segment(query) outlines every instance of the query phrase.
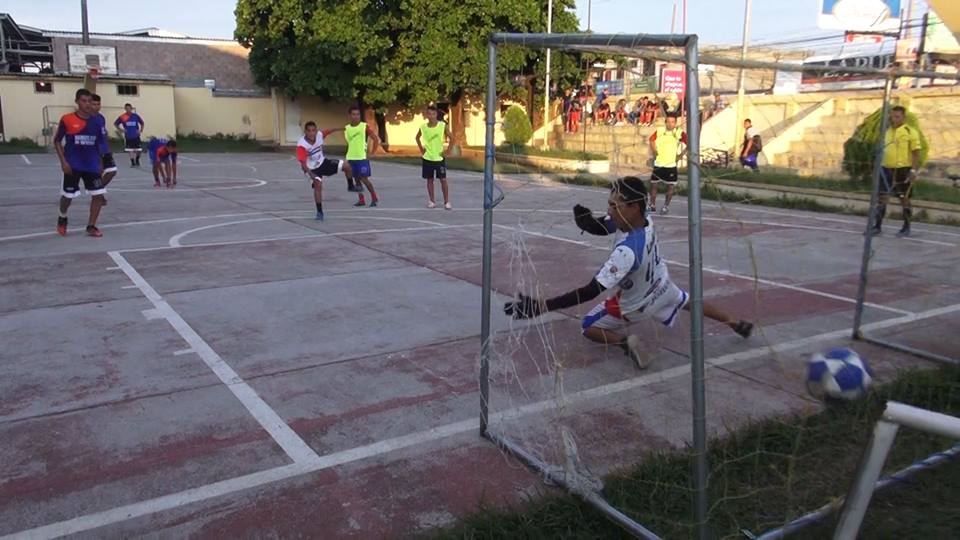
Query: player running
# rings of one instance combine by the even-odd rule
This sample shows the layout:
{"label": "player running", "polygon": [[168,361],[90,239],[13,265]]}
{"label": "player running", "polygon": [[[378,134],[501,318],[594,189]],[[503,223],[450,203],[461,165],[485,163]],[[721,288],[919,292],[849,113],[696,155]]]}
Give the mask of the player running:
{"label": "player running", "polygon": [[142,117],[133,111],[133,107],[129,102],[124,105],[125,112],[116,119],[113,124],[124,140],[124,150],[128,153],[131,163],[131,167],[140,167],[140,157],[142,150],[141,134],[145,125]]}
{"label": "player running", "polygon": [[75,94],[76,111],[65,115],[61,118],[54,138],[54,147],[64,174],[60,199],[57,232],[64,237],[67,232],[67,212],[72,200],[80,195],[79,185],[82,180],[85,189],[91,196],[90,211],[86,234],[93,237],[101,237],[102,233],[96,226],[100,211],[105,202],[104,195],[106,191],[102,182],[102,148],[105,143],[105,127],[93,116],[92,93],[85,89],[78,89]]}
{"label": "player running", "polygon": [[166,188],[173,188],[177,183],[177,158],[178,152],[176,140],[150,137],[148,151],[152,166],[152,170],[155,182],[154,187],[157,188],[161,187],[161,177]]}
{"label": "player running", "polygon": [[349,163],[335,159],[325,158],[323,144],[326,137],[335,132],[343,131],[343,128],[329,129],[319,131],[315,122],[309,120],[304,126],[304,135],[298,140],[297,149],[297,158],[304,173],[311,181],[316,208],[316,221],[324,221],[324,216],[322,202],[322,186],[323,178],[331,176],[343,171],[349,180],[351,176],[351,169]]}
{"label": "player running", "polygon": [[452,209],[449,196],[449,189],[447,180],[444,147],[445,140],[453,140],[446,123],[437,120],[438,112],[436,106],[430,105],[426,111],[427,122],[422,125],[416,136],[416,142],[422,155],[422,177],[427,180],[427,187],[428,199],[427,208],[436,208],[434,178],[439,179],[444,202],[444,208],[448,210]]}
{"label": "player running", "polygon": [[[92,94],[91,101],[93,116],[102,127],[103,141],[100,147],[103,172],[103,186],[106,187],[117,174],[118,169],[111,151],[109,147],[108,133],[106,127],[106,119],[100,112],[102,104],[101,97],[97,94]],[[107,206],[107,199],[103,196],[103,206]]]}
{"label": "player running", "polygon": [[650,207],[653,214],[657,213],[656,200],[658,192],[658,186],[661,182],[666,185],[666,199],[660,213],[666,216],[669,212],[669,208],[678,179],[678,158],[682,150],[681,145],[687,144],[687,135],[682,129],[677,127],[677,116],[672,114],[665,117],[665,127],[658,128],[649,138],[649,142],[654,161],[654,167],[651,179]]}
{"label": "player running", "polygon": [[366,205],[364,195],[360,184],[364,185],[369,190],[371,197],[370,207],[377,207],[378,199],[374,186],[370,180],[371,168],[367,155],[367,147],[369,138],[374,141],[370,152],[375,153],[380,143],[378,135],[368,127],[366,123],[361,121],[361,109],[357,106],[351,106],[349,110],[350,122],[344,129],[347,146],[346,158],[350,166],[348,181],[352,178],[358,182],[358,202],[353,206],[361,207]]}
{"label": "player running", "polygon": [[[655,229],[652,223],[646,216],[646,189],[642,180],[635,177],[625,177],[616,181],[612,187],[608,202],[607,216],[603,219],[596,219],[588,209],[578,204],[573,210],[578,227],[586,232],[597,235],[608,235],[619,230],[626,235],[616,246],[609,258],[590,283],[579,289],[545,300],[520,294],[517,300],[505,303],[504,312],[516,319],[532,318],[547,312],[571,307],[592,300],[608,289],[617,287],[617,292],[591,310],[582,322],[583,335],[594,342],[619,346],[640,370],[646,368],[649,362],[649,353],[641,350],[642,344],[638,337],[633,335],[626,336],[618,332],[639,317],[648,316],[669,327],[673,325],[681,308],[688,310],[689,295],[670,280],[666,263],[660,256]],[[743,320],[735,321],[713,305],[703,302],[704,316],[724,323],[743,338],[749,338],[754,324]]]}

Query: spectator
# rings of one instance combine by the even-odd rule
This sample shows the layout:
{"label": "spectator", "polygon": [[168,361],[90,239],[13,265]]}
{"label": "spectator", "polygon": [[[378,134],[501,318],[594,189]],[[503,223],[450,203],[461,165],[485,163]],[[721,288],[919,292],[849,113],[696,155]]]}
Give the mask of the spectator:
{"label": "spectator", "polygon": [[579,100],[574,100],[571,105],[571,108],[569,114],[567,126],[567,131],[571,133],[578,133],[579,128],[581,109]]}
{"label": "spectator", "polygon": [[762,140],[758,130],[752,126],[752,120],[746,119],[743,124],[745,130],[740,157],[740,163],[745,167],[749,167],[755,172],[759,172],[757,158],[758,153],[762,150]]}
{"label": "spectator", "polygon": [[572,104],[574,100],[571,89],[567,88],[564,92],[562,103],[562,120],[565,127],[569,126],[569,116]]}
{"label": "spectator", "polygon": [[613,119],[610,108],[610,106],[606,101],[602,101],[599,106],[595,111],[596,117],[596,122],[602,124],[609,124]]}
{"label": "spectator", "polygon": [[594,109],[593,105],[595,101],[591,99],[591,96],[587,96],[584,102],[584,106],[585,116],[583,120],[585,125],[594,123]]}
{"label": "spectator", "polygon": [[627,120],[627,105],[625,99],[620,99],[617,104],[617,107],[615,113],[615,125],[618,124],[625,123]]}
{"label": "spectator", "polygon": [[661,106],[658,101],[658,98],[655,96],[647,101],[646,110],[646,126],[651,126],[655,124],[661,110]]}
{"label": "spectator", "polygon": [[642,123],[643,113],[645,106],[645,98],[641,98],[636,101],[632,111],[628,114],[628,119],[630,123],[635,124]]}
{"label": "spectator", "polygon": [[708,120],[712,117],[715,116],[725,108],[728,106],[727,102],[723,99],[718,91],[713,91],[713,101],[711,105],[707,110],[704,117],[704,121]]}

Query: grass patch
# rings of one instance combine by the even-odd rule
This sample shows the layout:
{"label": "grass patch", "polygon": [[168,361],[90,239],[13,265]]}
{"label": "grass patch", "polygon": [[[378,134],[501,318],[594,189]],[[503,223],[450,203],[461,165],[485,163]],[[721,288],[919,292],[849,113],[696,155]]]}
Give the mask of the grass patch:
{"label": "grass patch", "polygon": [[[716,538],[743,538],[742,530],[759,533],[779,525],[846,493],[874,424],[888,398],[952,415],[960,415],[960,367],[948,366],[936,370],[903,372],[895,381],[875,390],[868,398],[852,404],[828,408],[813,416],[770,420],[739,429],[723,439],[714,441],[709,446],[711,523]],[[956,486],[960,486],[960,463],[953,462],[921,474],[906,486],[897,486],[874,497],[860,535],[865,538],[950,538],[960,529]],[[665,538],[692,538],[693,534],[689,454],[653,455],[627,473],[606,478],[605,494],[609,502]],[[487,507],[455,527],[437,532],[435,538],[624,538],[625,534],[592,509],[569,495],[555,495],[526,503],[520,511],[503,511]],[[887,462],[886,471],[897,469],[954,444],[949,440],[903,428]],[[796,538],[830,538],[835,516],[826,525],[800,533]]]}
{"label": "grass patch", "polygon": [[[545,150],[534,146],[503,144],[496,148],[497,152],[514,155],[533,156],[573,160],[592,161],[608,160],[608,157],[604,154],[600,153],[553,149],[549,149]],[[483,150],[483,147],[476,147],[476,149]]]}
{"label": "grass patch", "polygon": [[[495,173],[500,174],[547,174],[556,172],[552,170],[520,163],[514,163],[498,159],[495,163]],[[480,157],[449,156],[445,158],[447,169],[477,172],[484,172],[484,159]],[[423,158],[411,156],[375,156],[370,159],[388,162],[415,165],[420,166]]]}
{"label": "grass patch", "polygon": [[231,153],[254,152],[271,152],[275,150],[270,146],[263,145],[247,134],[238,135],[219,133],[209,136],[192,133],[185,135],[180,135],[176,138],[180,152],[189,153]]}
{"label": "grass patch", "polygon": [[35,143],[32,139],[13,137],[7,141],[0,143],[0,154],[14,154],[37,153],[44,152],[45,148]]}
{"label": "grass patch", "polygon": [[[869,195],[872,187],[868,184],[860,181],[843,178],[809,177],[794,175],[785,173],[767,172],[754,173],[750,171],[738,170],[713,170],[708,173],[708,178],[738,181],[749,183],[824,190],[848,193],[858,193]],[[916,200],[923,200],[956,204],[960,204],[960,190],[951,186],[924,182],[922,178],[914,187],[912,198]]]}

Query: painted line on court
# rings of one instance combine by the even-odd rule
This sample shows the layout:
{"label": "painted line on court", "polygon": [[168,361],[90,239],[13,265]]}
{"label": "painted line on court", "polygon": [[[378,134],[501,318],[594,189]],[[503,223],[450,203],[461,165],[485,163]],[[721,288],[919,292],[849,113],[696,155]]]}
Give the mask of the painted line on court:
{"label": "painted line on court", "polygon": [[112,251],[107,253],[164,318],[244,406],[264,429],[295,463],[312,463],[319,459],[317,453],[284,422],[280,417],[207,343],[163,298],[119,252]]}
{"label": "painted line on court", "polygon": [[[757,282],[776,287],[832,299],[849,303],[856,304],[855,299],[820,291],[814,289],[732,272],[703,266],[702,271],[753,282]],[[573,244],[601,251],[610,251],[610,248],[598,246],[557,236],[519,229],[503,225],[493,225],[496,227]],[[865,302],[864,305],[873,308],[903,315],[909,315],[913,313],[902,309],[869,302]],[[667,263],[689,268],[687,263],[672,260],[664,259]]]}
{"label": "painted line on court", "polygon": [[20,156],[24,162],[28,165],[32,165],[32,163],[26,155],[22,154]]}
{"label": "painted line on court", "polygon": [[[213,483],[179,492],[26,530],[0,538],[0,540],[47,539],[83,532],[153,514],[176,509],[215,498],[251,489],[325,469],[387,454],[399,450],[478,430],[479,419],[468,419],[321,456],[311,463],[296,463]],[[681,365],[658,372],[575,392],[564,396],[563,407],[613,395],[681,377],[690,374],[689,365]],[[706,361],[707,366],[716,368],[837,339],[850,338],[850,329],[843,329],[801,338],[786,342],[723,355]],[[548,399],[490,414],[492,425],[556,409],[561,406],[556,399]],[[879,330],[960,311],[960,303],[907,316],[888,319],[863,325],[863,331]]]}

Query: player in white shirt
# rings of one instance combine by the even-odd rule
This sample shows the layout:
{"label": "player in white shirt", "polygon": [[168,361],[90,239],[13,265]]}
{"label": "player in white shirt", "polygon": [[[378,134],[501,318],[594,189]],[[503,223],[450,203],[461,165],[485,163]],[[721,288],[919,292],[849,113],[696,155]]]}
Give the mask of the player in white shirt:
{"label": "player in white shirt", "polygon": [[[641,349],[642,344],[637,336],[621,334],[617,332],[641,316],[649,316],[667,326],[673,326],[680,309],[688,309],[688,294],[671,281],[666,263],[660,256],[655,229],[651,221],[645,216],[647,192],[642,180],[635,177],[626,177],[616,181],[609,196],[607,216],[602,220],[594,217],[588,208],[578,205],[574,208],[575,220],[581,229],[594,235],[607,235],[620,231],[627,234],[616,246],[609,258],[590,283],[581,288],[553,298],[543,300],[519,294],[517,300],[505,303],[504,312],[516,319],[531,318],[547,312],[570,307],[592,300],[608,289],[617,288],[616,293],[599,304],[584,317],[582,324],[584,336],[595,342],[620,346],[640,370],[648,367],[649,355]],[[704,301],[703,310],[706,317],[722,322],[744,338],[750,337],[754,324],[743,320],[733,320],[718,308]]]}
{"label": "player in white shirt", "polygon": [[322,202],[322,183],[324,178],[343,172],[349,180],[351,176],[350,166],[346,161],[325,158],[323,148],[324,138],[335,132],[341,131],[345,128],[327,129],[319,132],[315,122],[309,121],[304,126],[304,136],[299,139],[297,146],[297,158],[305,175],[311,180],[316,207],[316,221],[323,221],[324,217]]}

